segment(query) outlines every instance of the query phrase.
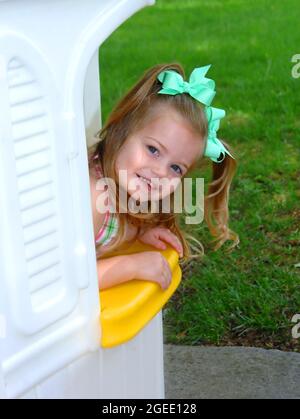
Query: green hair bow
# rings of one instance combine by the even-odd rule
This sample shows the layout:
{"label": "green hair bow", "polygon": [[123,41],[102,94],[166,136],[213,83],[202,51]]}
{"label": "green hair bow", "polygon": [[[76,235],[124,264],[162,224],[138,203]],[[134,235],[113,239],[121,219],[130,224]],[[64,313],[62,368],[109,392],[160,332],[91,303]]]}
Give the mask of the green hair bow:
{"label": "green hair bow", "polygon": [[[225,153],[233,157],[217,137],[216,133],[219,128],[220,121],[225,115],[225,111],[221,109],[211,107],[210,105],[216,93],[215,90],[215,82],[212,80],[205,77],[205,76],[211,65],[195,68],[192,72],[188,82],[184,81],[181,75],[177,72],[173,70],[167,70],[160,73],[157,77],[162,84],[162,89],[157,93],[162,94],[176,95],[184,93],[188,93],[192,97],[205,105],[205,112],[208,122],[208,135],[206,148],[203,156],[209,157],[214,162],[219,163],[223,161],[225,157]],[[223,156],[223,160],[218,160],[222,154]]]}

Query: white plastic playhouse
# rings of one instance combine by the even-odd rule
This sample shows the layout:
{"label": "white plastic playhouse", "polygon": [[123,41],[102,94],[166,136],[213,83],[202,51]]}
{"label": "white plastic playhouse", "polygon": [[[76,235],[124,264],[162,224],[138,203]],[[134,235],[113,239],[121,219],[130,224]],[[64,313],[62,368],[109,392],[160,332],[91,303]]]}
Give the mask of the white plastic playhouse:
{"label": "white plastic playhouse", "polygon": [[87,141],[99,129],[100,101],[98,57],[98,48],[115,29],[138,10],[155,2],[147,0],[0,0],[0,279],[0,398],[164,398],[162,317],[160,310],[135,337],[122,344],[107,348],[99,344],[102,332],[99,320],[100,308],[89,184]]}

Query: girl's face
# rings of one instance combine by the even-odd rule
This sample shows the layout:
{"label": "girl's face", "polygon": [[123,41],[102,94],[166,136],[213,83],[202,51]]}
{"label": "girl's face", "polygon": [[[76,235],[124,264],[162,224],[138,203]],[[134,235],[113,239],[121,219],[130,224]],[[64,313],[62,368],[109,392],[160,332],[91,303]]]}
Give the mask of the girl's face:
{"label": "girl's face", "polygon": [[[191,166],[203,153],[204,142],[201,137],[194,132],[190,126],[178,112],[170,107],[160,106],[150,120],[143,128],[127,138],[120,150],[116,162],[116,168],[120,184],[128,193],[141,202],[152,199],[157,200],[162,199],[171,194],[177,187],[180,183],[182,178]],[[148,178],[152,182],[150,187],[141,177]],[[122,176],[118,171],[125,170],[126,176]]]}

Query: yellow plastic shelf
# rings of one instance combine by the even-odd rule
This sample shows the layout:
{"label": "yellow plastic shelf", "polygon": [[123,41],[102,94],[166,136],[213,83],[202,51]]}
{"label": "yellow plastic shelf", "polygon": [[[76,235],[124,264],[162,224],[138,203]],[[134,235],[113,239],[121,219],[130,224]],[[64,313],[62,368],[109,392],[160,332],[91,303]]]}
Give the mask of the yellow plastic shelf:
{"label": "yellow plastic shelf", "polygon": [[160,311],[176,290],[181,280],[182,272],[178,262],[178,253],[170,246],[165,250],[158,250],[152,246],[143,244],[137,240],[129,248],[122,252],[118,251],[110,254],[110,256],[114,255],[136,253],[146,251],[160,251],[164,256],[168,262],[172,273],[172,281],[167,290],[162,290],[159,284],[151,281],[138,280],[134,280],[100,291],[100,296],[101,310],[100,319],[102,331],[101,344],[102,348],[110,348],[124,343],[136,336],[155,315]]}

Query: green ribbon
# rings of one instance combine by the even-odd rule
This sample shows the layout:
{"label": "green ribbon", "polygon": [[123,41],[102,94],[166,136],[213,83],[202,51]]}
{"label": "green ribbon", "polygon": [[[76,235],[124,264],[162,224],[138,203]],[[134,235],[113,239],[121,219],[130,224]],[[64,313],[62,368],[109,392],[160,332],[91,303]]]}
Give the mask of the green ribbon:
{"label": "green ribbon", "polygon": [[215,87],[215,82],[212,80],[204,77],[211,65],[206,66],[194,69],[190,77],[189,82],[184,81],[180,74],[172,70],[168,70],[161,72],[158,76],[158,80],[163,83],[163,89],[157,93],[164,94],[175,95],[177,94],[188,93],[197,100],[202,103],[206,105],[210,105],[216,93],[214,89]]}
{"label": "green ribbon", "polygon": [[[203,156],[209,157],[213,161],[217,163],[222,162],[225,158],[225,153],[229,154],[234,160],[234,158],[217,137],[217,132],[219,128],[220,124],[220,120],[224,117],[226,113],[223,109],[215,108],[210,106],[205,108],[205,112],[207,117],[208,123],[208,132],[207,145]],[[223,156],[222,160],[218,159]]]}
{"label": "green ribbon", "polygon": [[[195,68],[192,73],[187,83],[180,74],[173,70],[167,70],[160,73],[157,77],[162,84],[162,89],[157,93],[162,94],[176,95],[178,94],[187,93],[195,99],[205,105],[205,111],[208,122],[208,135],[206,148],[204,154],[205,157],[209,157],[214,162],[219,163],[223,161],[226,153],[234,158],[224,146],[218,138],[216,133],[219,128],[220,121],[225,115],[225,111],[221,109],[211,107],[210,105],[216,93],[215,90],[215,82],[211,79],[206,78],[205,76],[211,65]],[[218,159],[223,156],[222,160]]]}

